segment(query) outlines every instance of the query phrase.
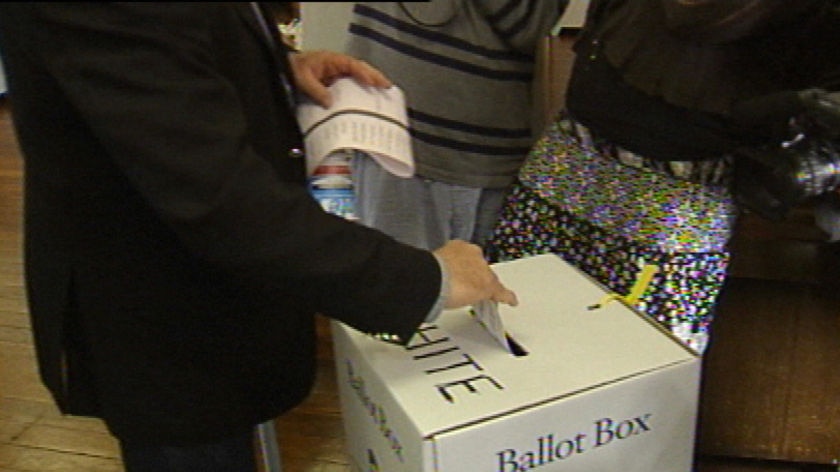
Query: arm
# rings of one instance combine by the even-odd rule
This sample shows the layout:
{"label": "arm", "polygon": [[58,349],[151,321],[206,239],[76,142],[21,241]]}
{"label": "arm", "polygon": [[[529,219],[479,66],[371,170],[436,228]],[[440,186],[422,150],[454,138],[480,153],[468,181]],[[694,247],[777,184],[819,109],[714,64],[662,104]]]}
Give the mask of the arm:
{"label": "arm", "polygon": [[[152,5],[141,3],[118,6],[106,5],[29,4],[20,10],[36,9],[41,27],[16,32],[14,37],[26,45],[28,60],[37,60],[51,86],[49,90],[20,84],[20,98],[61,90],[50,110],[58,110],[79,143],[92,143],[90,148],[65,150],[84,155],[73,174],[108,177],[94,185],[129,186],[154,212],[157,221],[169,228],[192,257],[219,270],[256,295],[275,292],[290,297],[283,302],[326,313],[366,331],[390,331],[407,338],[440,296],[441,276],[438,263],[431,253],[403,245],[381,233],[323,212],[301,183],[283,172],[293,165],[283,151],[296,143],[276,142],[293,138],[294,118],[282,98],[257,36],[241,31],[242,21],[219,5],[196,10],[193,4]],[[482,257],[474,255],[456,260],[459,266],[453,269],[452,300],[471,303],[458,296],[464,283],[475,282],[467,297],[492,295],[498,290]],[[52,131],[26,126],[27,141],[38,140]],[[48,151],[44,157],[64,158],[64,150]],[[478,277],[457,273],[469,267]]]}
{"label": "arm", "polygon": [[[14,36],[28,51],[27,61],[38,61],[39,87],[19,86],[20,106],[43,96],[55,105],[35,110],[55,112],[65,128],[39,128],[36,115],[25,128],[29,142],[66,130],[75,145],[65,150],[39,146],[43,159],[54,159],[68,175],[88,176],[96,181],[72,183],[78,191],[90,194],[100,188],[118,187],[133,200],[142,219],[157,231],[165,226],[194,264],[213,268],[213,276],[228,278],[248,295],[282,300],[278,314],[287,306],[327,313],[366,331],[411,332],[425,317],[440,293],[440,270],[432,254],[400,244],[381,233],[324,213],[297,177],[295,161],[285,156],[288,149],[296,144],[294,118],[274,75],[268,50],[256,32],[247,30],[241,17],[230,12],[230,5],[166,4],[29,4],[18,9],[38,16],[38,28],[15,30]],[[69,209],[75,208],[72,192],[66,201]],[[81,156],[65,166],[70,156]],[[83,213],[96,207],[76,209]]]}

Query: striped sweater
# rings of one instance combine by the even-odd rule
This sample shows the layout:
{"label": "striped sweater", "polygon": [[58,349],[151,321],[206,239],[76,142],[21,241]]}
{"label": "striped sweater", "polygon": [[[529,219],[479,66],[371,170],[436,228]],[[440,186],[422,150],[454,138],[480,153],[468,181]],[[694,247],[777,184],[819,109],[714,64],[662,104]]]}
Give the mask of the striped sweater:
{"label": "striped sweater", "polygon": [[432,0],[428,2],[363,2],[355,4],[346,49],[348,54],[365,60],[381,70],[406,93],[417,176],[458,185],[491,188],[504,187],[511,183],[534,140],[532,128],[532,86],[537,45],[556,23],[566,4],[566,0]]}

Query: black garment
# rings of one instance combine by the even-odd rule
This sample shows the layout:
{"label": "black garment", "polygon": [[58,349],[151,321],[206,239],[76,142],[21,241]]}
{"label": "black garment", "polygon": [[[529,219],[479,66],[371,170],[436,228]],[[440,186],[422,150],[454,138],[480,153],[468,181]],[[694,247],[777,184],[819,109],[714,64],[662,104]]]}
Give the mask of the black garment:
{"label": "black garment", "polygon": [[676,161],[691,161],[718,158],[743,144],[746,139],[724,116],[669,104],[661,98],[650,95],[626,83],[616,68],[609,64],[602,51],[591,48],[579,48],[574,64],[566,96],[567,107],[573,118],[584,124],[599,137],[620,145],[628,150],[655,160]]}
{"label": "black garment", "polygon": [[829,75],[838,73],[837,60],[840,56],[835,45],[840,38],[838,0],[804,0],[793,2],[782,0],[707,0],[696,2],[680,0],[593,0],[584,30],[586,36],[598,40],[600,49],[628,84],[650,95],[664,98],[669,104],[716,113],[727,113],[733,103],[785,89],[803,89],[825,81]]}
{"label": "black garment", "polygon": [[100,416],[118,438],[138,443],[187,444],[211,441],[244,432],[294,406],[308,393],[315,373],[313,312],[328,314],[364,331],[395,333],[407,340],[440,295],[440,269],[432,254],[400,244],[380,233],[325,213],[305,190],[303,160],[289,157],[302,142],[280,75],[289,75],[286,53],[279,41],[268,42],[249,3],[29,3],[0,5],[0,42],[16,130],[25,160],[25,245],[26,283],[41,376],[64,413]]}
{"label": "black garment", "polygon": [[667,160],[696,160],[716,158],[742,147],[763,144],[798,110],[779,116],[774,123],[732,119],[731,112],[745,102],[815,87],[837,89],[840,72],[840,14],[837,0],[804,0],[794,4],[778,0],[751,2],[710,1],[706,2],[681,2],[674,0],[593,0],[584,30],[575,48],[577,55],[566,96],[568,107],[574,118],[587,125],[594,133],[630,150],[654,159]]}
{"label": "black garment", "polygon": [[253,431],[247,431],[233,437],[209,444],[203,444],[191,446],[150,446],[122,442],[120,445],[123,462],[126,472],[245,472],[258,470],[254,452]]}

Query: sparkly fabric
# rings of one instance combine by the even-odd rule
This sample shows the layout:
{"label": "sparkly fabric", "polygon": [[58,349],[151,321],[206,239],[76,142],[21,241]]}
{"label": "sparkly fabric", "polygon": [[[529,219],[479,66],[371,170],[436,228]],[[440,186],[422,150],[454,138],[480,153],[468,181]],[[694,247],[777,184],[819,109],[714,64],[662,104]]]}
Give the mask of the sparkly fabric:
{"label": "sparkly fabric", "polygon": [[486,249],[490,260],[500,261],[549,252],[557,253],[616,293],[627,294],[643,264],[655,264],[659,270],[635,307],[656,319],[699,353],[705,350],[715,302],[725,277],[729,258],[726,246],[734,223],[735,209],[727,189],[730,168],[724,159],[705,162],[650,162],[641,157],[594,140],[586,129],[566,118],[556,121],[535,147],[522,169]]}

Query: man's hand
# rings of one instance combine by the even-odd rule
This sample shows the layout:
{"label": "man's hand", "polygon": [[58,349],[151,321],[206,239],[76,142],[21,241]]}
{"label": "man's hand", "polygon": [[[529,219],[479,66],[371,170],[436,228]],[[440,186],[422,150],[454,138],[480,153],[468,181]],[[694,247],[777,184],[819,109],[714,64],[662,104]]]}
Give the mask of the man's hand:
{"label": "man's hand", "polygon": [[297,87],[319,104],[327,108],[332,104],[331,97],[327,87],[340,77],[350,76],[363,85],[385,88],[391,87],[392,83],[380,71],[363,61],[344,54],[322,50],[316,50],[290,54],[289,58]]}
{"label": "man's hand", "polygon": [[515,293],[505,287],[483,257],[481,247],[459,240],[451,240],[444,246],[434,251],[434,254],[440,258],[446,266],[450,279],[450,292],[446,300],[445,308],[457,308],[471,305],[483,300],[491,300],[515,306],[519,303]]}

